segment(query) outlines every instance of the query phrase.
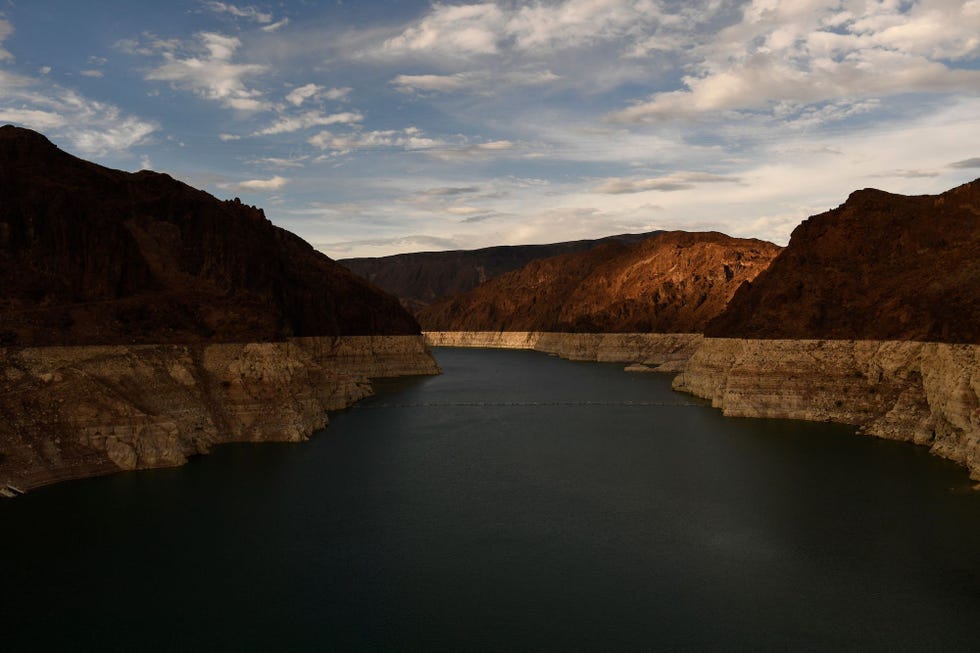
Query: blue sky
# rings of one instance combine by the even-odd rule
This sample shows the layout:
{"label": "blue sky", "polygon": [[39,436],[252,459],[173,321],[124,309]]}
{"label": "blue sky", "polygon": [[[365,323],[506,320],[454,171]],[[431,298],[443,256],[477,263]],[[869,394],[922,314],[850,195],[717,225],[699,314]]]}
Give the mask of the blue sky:
{"label": "blue sky", "polygon": [[194,0],[158,3],[7,0],[0,4],[0,121],[38,129],[68,152],[120,169],[157,169],[223,198],[239,197],[334,257],[542,242],[660,229],[714,230],[784,243],[800,220],[842,203],[850,191],[870,186],[907,194],[935,193],[980,176],[980,0],[793,1],[547,0],[528,2],[229,2]]}

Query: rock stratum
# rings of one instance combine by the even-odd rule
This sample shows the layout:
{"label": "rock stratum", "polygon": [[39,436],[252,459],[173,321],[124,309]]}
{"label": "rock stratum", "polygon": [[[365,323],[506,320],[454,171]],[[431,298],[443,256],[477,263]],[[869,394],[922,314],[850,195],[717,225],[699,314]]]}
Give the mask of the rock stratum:
{"label": "rock stratum", "polygon": [[389,256],[341,259],[337,261],[383,289],[399,297],[403,304],[412,311],[417,311],[431,303],[448,296],[468,291],[490,279],[520,268],[534,260],[570,253],[587,251],[608,242],[632,243],[642,241],[653,233],[639,234],[621,234],[599,239],[532,245],[500,246],[471,250],[408,253]]}
{"label": "rock stratum", "polygon": [[36,131],[0,126],[0,398],[0,494],[7,495],[58,481],[132,469],[177,465],[217,444],[235,441],[300,440],[327,423],[327,411],[341,408],[370,393],[369,377],[439,373],[413,317],[391,296],[352,274],[294,235],[269,223],[260,209],[215,198],[160,173],[113,171],[64,153]]}
{"label": "rock stratum", "polygon": [[234,201],[223,201],[162,174],[148,171],[132,173],[109,169],[66,154],[37,132],[7,125],[0,130],[0,345],[40,346],[106,344],[276,341],[290,337],[419,333],[417,324],[396,300],[310,247],[304,240],[268,222],[262,210]]}
{"label": "rock stratum", "polygon": [[709,400],[728,416],[804,419],[814,421],[831,421],[859,426],[861,433],[928,446],[933,453],[966,466],[972,479],[980,481],[980,345],[907,341],[786,340],[705,338],[674,382],[674,388]]}
{"label": "rock stratum", "polygon": [[702,332],[708,321],[718,315],[741,284],[755,278],[781,250],[778,246],[761,240],[733,238],[719,233],[665,232],[634,243],[609,242],[588,251],[535,260],[524,267],[491,280],[466,293],[435,302],[416,313],[424,331],[488,331],[666,333]]}
{"label": "rock stratum", "polygon": [[10,487],[25,491],[54,482],[127,470],[183,465],[189,456],[206,453],[215,445],[231,442],[300,441],[327,424],[327,411],[341,409],[372,393],[369,378],[438,373],[438,369],[420,336],[343,336],[288,339],[284,342],[165,345],[118,345],[0,349],[0,415],[0,491]]}

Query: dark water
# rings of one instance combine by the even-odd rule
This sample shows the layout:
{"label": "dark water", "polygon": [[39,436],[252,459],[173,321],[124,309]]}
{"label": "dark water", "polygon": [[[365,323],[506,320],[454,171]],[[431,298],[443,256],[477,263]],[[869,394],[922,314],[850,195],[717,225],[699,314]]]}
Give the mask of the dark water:
{"label": "dark water", "polygon": [[850,428],[800,422],[728,419],[702,405],[626,405],[621,402],[690,404],[691,398],[671,392],[668,376],[626,374],[619,365],[572,363],[532,352],[436,350],[445,375],[380,382],[378,396],[334,417],[330,427],[306,444],[229,445],[182,468],[122,475],[55,486],[0,505],[0,651],[310,650],[685,651],[980,651],[980,493],[969,492],[965,471],[911,446],[854,436]]}

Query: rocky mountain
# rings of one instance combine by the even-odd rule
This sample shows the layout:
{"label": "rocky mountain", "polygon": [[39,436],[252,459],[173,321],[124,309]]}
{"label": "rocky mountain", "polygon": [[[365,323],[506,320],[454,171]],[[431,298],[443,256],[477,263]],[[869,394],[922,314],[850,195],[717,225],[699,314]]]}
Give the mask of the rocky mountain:
{"label": "rocky mountain", "polygon": [[809,218],[794,230],[789,244],[768,269],[736,293],[727,309],[707,326],[706,336],[743,338],[901,340],[980,344],[980,179],[935,196],[903,196],[870,189],[856,191],[838,208]]}
{"label": "rocky mountain", "polygon": [[487,247],[481,249],[410,253],[384,257],[339,259],[338,262],[387,291],[399,297],[410,310],[416,311],[438,299],[470,290],[490,279],[520,268],[534,260],[569,253],[587,251],[608,242],[634,243],[649,237],[652,233],[640,234],[622,234],[600,239],[563,242],[551,244]]}
{"label": "rocky mountain", "polygon": [[0,128],[0,345],[175,343],[227,341],[246,342],[281,340],[287,337],[419,333],[417,324],[398,302],[317,251],[298,237],[269,223],[262,210],[235,201],[222,201],[165,175],[147,171],[128,173],[86,162],[60,150],[39,133],[7,125]]}
{"label": "rocky mountain", "polygon": [[741,283],[754,279],[780,251],[780,247],[764,241],[733,238],[719,233],[677,232],[659,233],[634,243],[608,242],[589,251],[572,253],[535,261],[485,283],[471,291],[436,302],[418,312],[418,319],[426,331],[553,331],[576,332],[698,332],[723,309]]}

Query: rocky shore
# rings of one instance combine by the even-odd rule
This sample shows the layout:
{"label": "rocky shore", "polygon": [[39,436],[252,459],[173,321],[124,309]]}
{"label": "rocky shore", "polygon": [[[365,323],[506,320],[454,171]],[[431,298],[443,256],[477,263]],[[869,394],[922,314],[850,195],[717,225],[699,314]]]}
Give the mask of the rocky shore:
{"label": "rocky shore", "polygon": [[455,347],[529,349],[557,355],[570,360],[585,361],[635,363],[647,366],[654,366],[660,371],[678,371],[692,355],[703,338],[700,334],[680,333],[653,334],[647,333],[565,333],[514,331],[510,332],[490,331],[483,332],[441,331],[426,331],[424,336],[428,345],[435,347]]}
{"label": "rocky shore", "polygon": [[49,347],[0,349],[0,415],[0,491],[8,495],[56,482],[129,470],[183,465],[189,456],[206,453],[215,445],[229,442],[300,441],[328,423],[327,412],[345,407],[372,393],[369,378],[436,373],[440,372],[421,336],[345,336],[296,338],[284,342],[159,345]]}
{"label": "rocky shore", "polygon": [[931,452],[967,467],[972,479],[980,481],[980,345],[902,341],[808,340],[761,340],[706,338],[674,381],[675,389],[709,399],[728,416],[784,418],[837,422],[859,426],[861,433],[928,446]]}

